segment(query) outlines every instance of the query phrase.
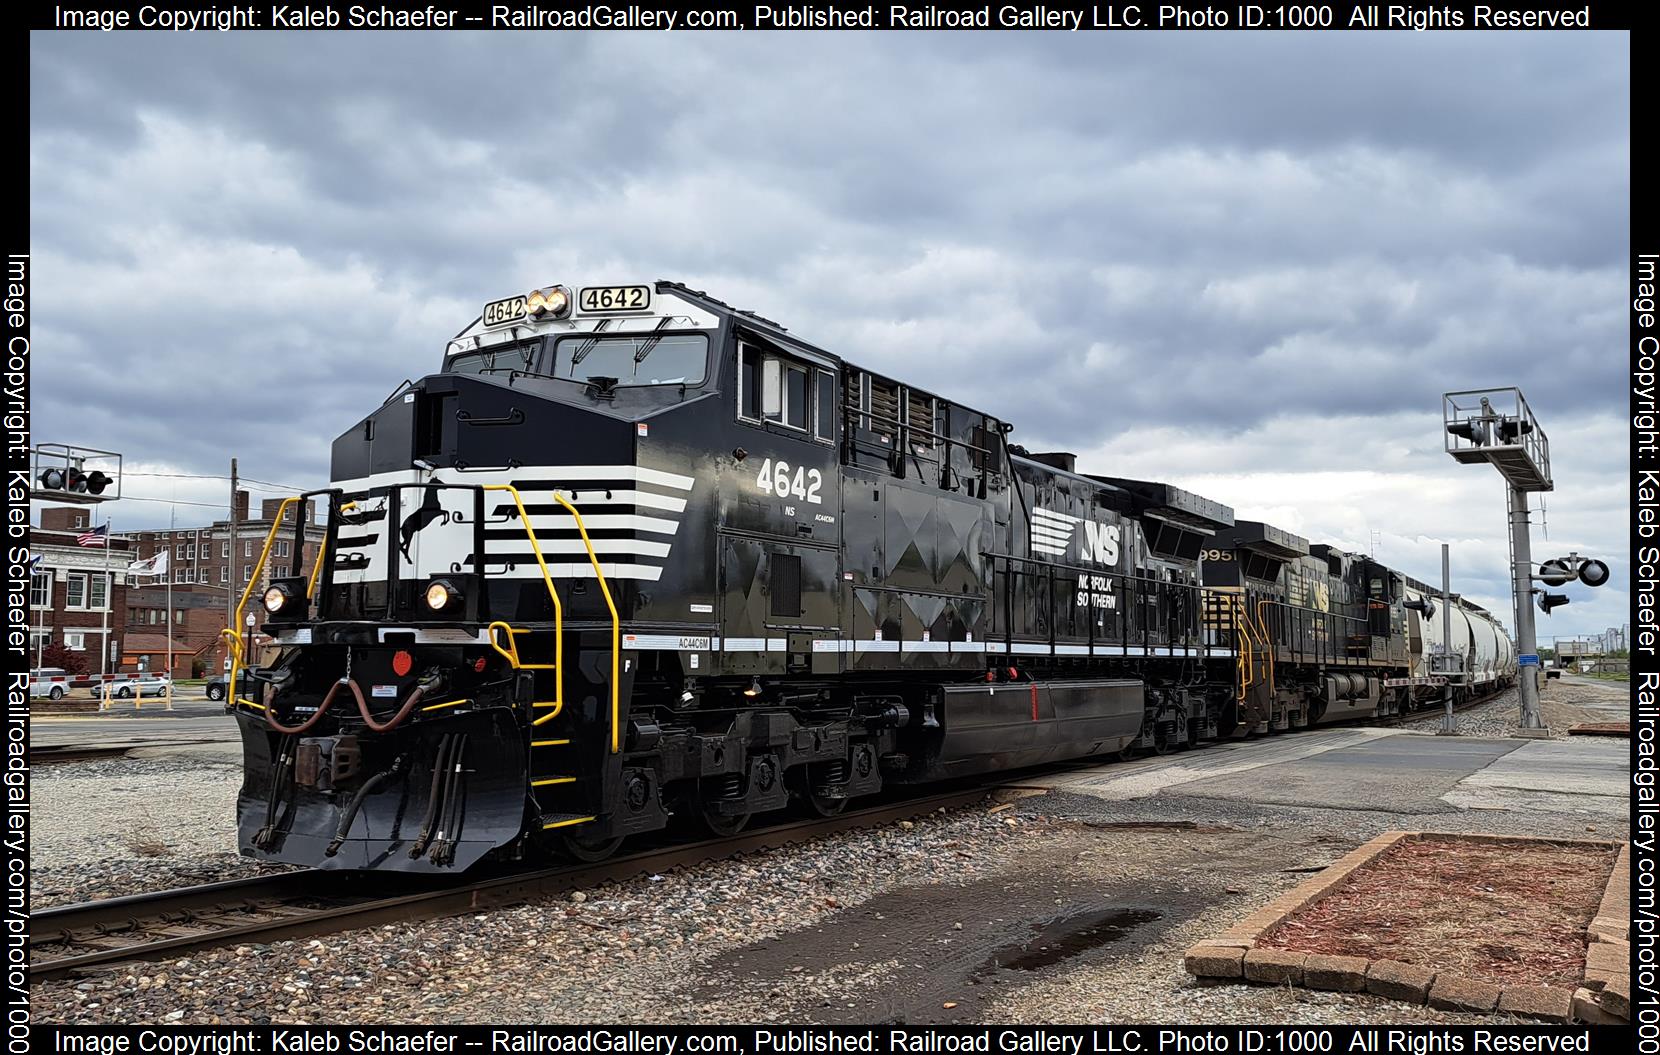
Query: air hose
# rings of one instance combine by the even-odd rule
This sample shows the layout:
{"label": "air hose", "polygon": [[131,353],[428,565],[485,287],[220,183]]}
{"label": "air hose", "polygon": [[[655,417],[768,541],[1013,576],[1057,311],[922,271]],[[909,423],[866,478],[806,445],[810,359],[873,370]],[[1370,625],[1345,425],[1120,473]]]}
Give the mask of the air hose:
{"label": "air hose", "polygon": [[349,804],[340,821],[333,838],[324,851],[325,856],[333,857],[337,853],[343,844],[355,818],[367,797],[384,781],[399,774],[403,768],[405,757],[400,755],[389,768],[373,775],[365,781]]}

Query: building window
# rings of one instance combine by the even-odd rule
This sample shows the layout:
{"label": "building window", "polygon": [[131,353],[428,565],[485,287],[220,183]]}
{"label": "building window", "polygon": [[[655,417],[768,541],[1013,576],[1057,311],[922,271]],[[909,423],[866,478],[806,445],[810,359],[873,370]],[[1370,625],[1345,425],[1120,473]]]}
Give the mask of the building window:
{"label": "building window", "polygon": [[175,559],[183,559],[185,555],[185,545],[182,543],[177,543],[174,548],[174,555]]}
{"label": "building window", "polygon": [[30,585],[30,605],[34,608],[50,608],[53,578],[51,572],[47,571],[43,573],[31,576]]}
{"label": "building window", "polygon": [[229,540],[225,540],[221,542],[221,551],[220,556],[223,558],[229,558],[231,554],[230,555],[231,544]]}
{"label": "building window", "polygon": [[174,575],[174,583],[182,583],[188,581],[188,569],[176,569]]}
{"label": "building window", "polygon": [[85,609],[87,579],[85,573],[70,573],[66,581],[66,608]]}
{"label": "building window", "polygon": [[64,635],[64,644],[67,649],[74,651],[85,651],[85,636],[84,632],[66,632]]}
{"label": "building window", "polygon": [[189,543],[186,547],[186,559],[193,560],[196,558],[196,547],[195,543]]}
{"label": "building window", "polygon": [[108,597],[108,576],[106,572],[88,576],[89,596],[88,607],[96,610],[102,610],[107,607]]}
{"label": "building window", "polygon": [[253,556],[253,550],[254,544],[252,540],[244,540],[244,556],[249,557]]}
{"label": "building window", "polygon": [[220,584],[227,584],[229,576],[229,565],[220,566]]}
{"label": "building window", "polygon": [[245,582],[251,579],[253,569],[251,564],[244,564],[240,581]]}
{"label": "building window", "polygon": [[159,610],[155,609],[149,609],[147,615],[148,616],[147,621],[150,625],[156,625],[158,621]]}
{"label": "building window", "polygon": [[177,625],[182,625],[185,621],[186,610],[180,609],[175,611],[174,616],[174,623]]}
{"label": "building window", "polygon": [[280,557],[285,557],[289,556],[289,542],[280,541],[275,544],[275,556]]}

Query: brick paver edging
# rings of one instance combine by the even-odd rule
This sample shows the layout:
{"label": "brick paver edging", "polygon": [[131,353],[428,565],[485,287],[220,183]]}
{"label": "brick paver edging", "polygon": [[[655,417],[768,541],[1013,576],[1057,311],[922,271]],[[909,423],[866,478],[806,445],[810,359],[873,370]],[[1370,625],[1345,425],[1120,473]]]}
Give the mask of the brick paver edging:
{"label": "brick paver edging", "polygon": [[[1216,937],[1197,942],[1184,955],[1185,970],[1198,977],[1296,985],[1327,990],[1365,992],[1447,1010],[1508,1013],[1555,1021],[1622,1022],[1629,1020],[1629,923],[1630,919],[1629,844],[1605,840],[1533,838],[1493,834],[1390,831],[1368,841],[1333,864],[1245,917]],[[1528,842],[1545,844],[1621,847],[1599,907],[1587,929],[1588,945],[1584,980],[1575,992],[1543,986],[1522,986],[1505,989],[1481,979],[1392,960],[1300,953],[1282,949],[1256,948],[1257,941],[1277,924],[1341,888],[1357,872],[1398,843],[1427,837],[1475,842]]]}

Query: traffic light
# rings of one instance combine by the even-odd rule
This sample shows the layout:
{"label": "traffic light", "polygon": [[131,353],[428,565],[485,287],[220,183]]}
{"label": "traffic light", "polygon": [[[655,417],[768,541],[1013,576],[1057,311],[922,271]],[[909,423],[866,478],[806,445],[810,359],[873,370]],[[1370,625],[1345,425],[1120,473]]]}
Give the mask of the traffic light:
{"label": "traffic light", "polygon": [[1570,600],[1567,595],[1547,592],[1541,592],[1539,600],[1539,607],[1546,615],[1550,614],[1553,608],[1569,604]]}

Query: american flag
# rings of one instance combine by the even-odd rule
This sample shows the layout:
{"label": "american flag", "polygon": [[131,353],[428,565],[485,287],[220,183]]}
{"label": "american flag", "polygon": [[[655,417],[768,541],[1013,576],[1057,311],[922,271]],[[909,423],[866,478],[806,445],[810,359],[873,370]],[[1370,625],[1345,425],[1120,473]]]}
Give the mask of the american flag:
{"label": "american flag", "polygon": [[82,533],[77,536],[77,544],[84,547],[104,547],[107,542],[108,530],[109,526],[107,522]]}

